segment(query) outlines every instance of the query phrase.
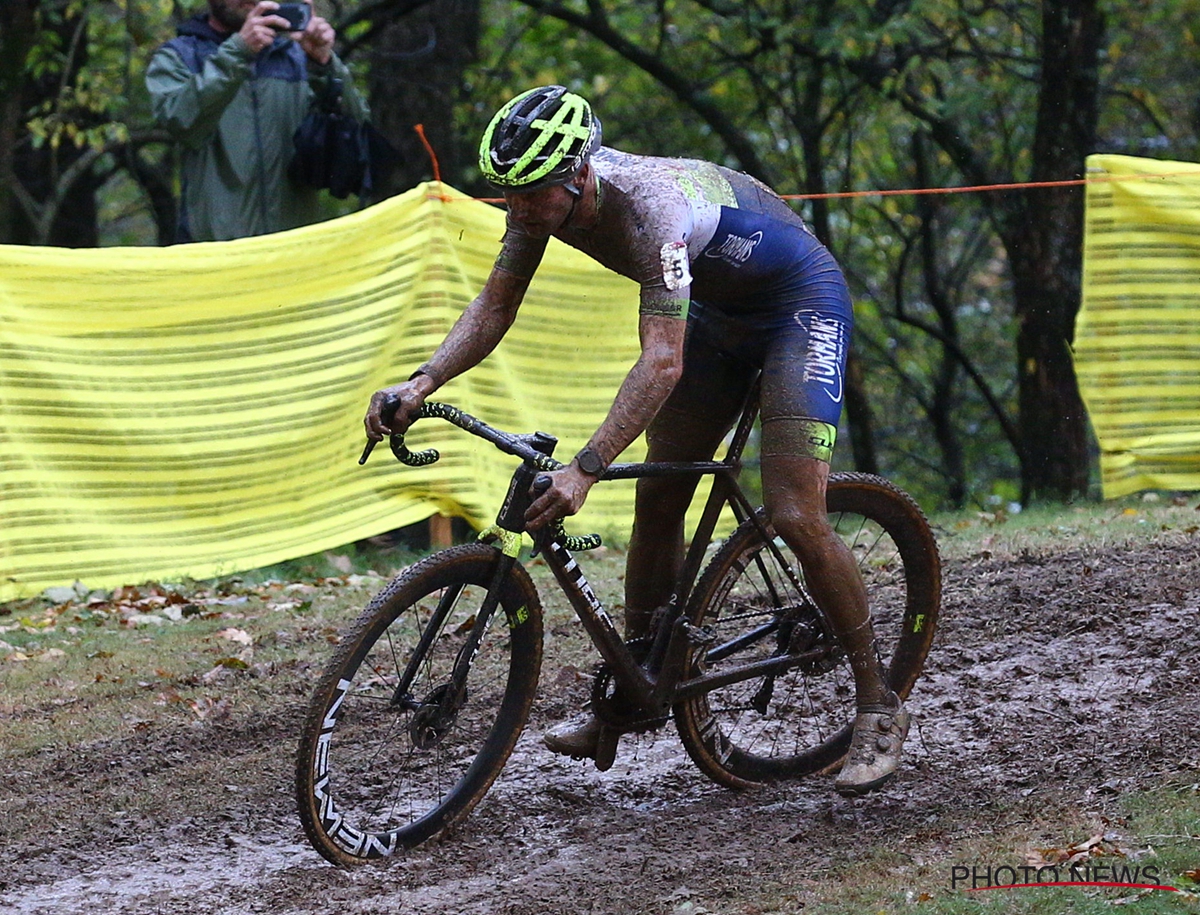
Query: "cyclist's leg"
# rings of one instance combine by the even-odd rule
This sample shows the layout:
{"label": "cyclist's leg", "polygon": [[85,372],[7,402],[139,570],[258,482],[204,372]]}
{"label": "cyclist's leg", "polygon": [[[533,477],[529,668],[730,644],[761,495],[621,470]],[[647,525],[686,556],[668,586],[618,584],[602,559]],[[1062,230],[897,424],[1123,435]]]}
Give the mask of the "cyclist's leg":
{"label": "cyclist's leg", "polygon": [[[694,318],[688,334],[683,372],[672,393],[647,430],[648,461],[701,461],[710,459],[740,412],[754,375],[754,366],[729,355],[715,343],[711,319]],[[636,490],[634,524],[627,556],[626,579],[626,638],[645,635],[653,612],[670,600],[684,555],[684,516],[699,482],[695,476],[639,478]]]}
{"label": "cyclist's leg", "polygon": [[849,298],[837,268],[819,272],[801,307],[771,335],[764,361],[762,397],[762,468],[765,508],[775,528],[799,559],[807,586],[845,650],[854,675],[858,713],[849,759],[836,783],[842,793],[860,793],[879,786],[895,773],[909,718],[885,682],[875,642],[864,584],[851,552],[828,523],[825,498],[832,448],[842,401],[846,349],[850,328]]}
{"label": "cyclist's leg", "polygon": [[762,468],[765,509],[776,530],[797,556],[803,568],[808,589],[826,616],[846,651],[855,679],[857,706],[881,705],[889,697],[877,656],[864,585],[853,555],[828,523],[825,506],[825,494],[830,465],[822,459],[789,453],[768,453],[766,448],[794,441],[795,435],[786,426],[807,427],[804,421],[793,423],[790,417],[763,426]]}

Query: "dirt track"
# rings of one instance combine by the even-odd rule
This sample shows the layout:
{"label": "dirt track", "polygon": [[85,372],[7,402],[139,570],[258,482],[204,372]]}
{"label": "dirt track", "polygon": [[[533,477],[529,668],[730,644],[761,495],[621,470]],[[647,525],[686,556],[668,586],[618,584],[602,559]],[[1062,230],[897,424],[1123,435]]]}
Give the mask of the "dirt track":
{"label": "dirt track", "polygon": [[710,784],[692,767],[671,729],[625,743],[608,774],[554,757],[540,747],[539,731],[583,695],[585,686],[548,651],[536,716],[496,787],[456,835],[383,866],[344,871],[329,865],[304,844],[289,794],[294,737],[307,686],[299,676],[279,677],[273,704],[234,709],[226,720],[135,732],[128,739],[49,751],[11,761],[0,788],[0,909],[19,915],[106,915],[360,912],[463,915],[509,913],[795,913],[811,900],[816,882],[849,872],[865,850],[901,849],[916,892],[940,893],[975,835],[1009,830],[1056,809],[1099,820],[1120,795],[1200,764],[1200,626],[1200,546],[1185,544],[1010,561],[978,559],[948,564],[942,627],[924,679],[910,702],[917,721],[902,777],[880,795],[857,801],[839,799],[825,778],[738,795]]}

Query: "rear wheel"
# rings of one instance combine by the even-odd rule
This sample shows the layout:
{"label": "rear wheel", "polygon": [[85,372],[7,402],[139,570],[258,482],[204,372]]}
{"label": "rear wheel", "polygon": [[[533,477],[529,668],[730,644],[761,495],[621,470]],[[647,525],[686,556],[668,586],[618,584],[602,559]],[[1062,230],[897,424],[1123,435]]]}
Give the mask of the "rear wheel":
{"label": "rear wheel", "polygon": [[[681,738],[693,760],[708,776],[725,785],[741,787],[814,773],[841,760],[848,748],[855,709],[854,677],[839,645],[830,636],[806,590],[798,562],[777,536],[770,549],[753,523],[744,522],[716,553],[698,583],[689,616],[715,638],[694,653],[694,673],[715,675],[754,662],[791,655],[804,658],[765,676],[740,680],[678,703],[674,712]],[[828,485],[827,504],[830,523],[851,549],[865,582],[876,641],[888,684],[902,698],[908,695],[920,673],[933,637],[940,605],[940,561],[933,533],[916,502],[888,481],[866,474],[833,474]]]}
{"label": "rear wheel", "polygon": [[460,655],[470,655],[469,639],[501,556],[494,547],[472,544],[437,553],[407,570],[373,600],[343,639],[314,692],[304,724],[297,760],[295,784],[301,822],[311,843],[327,859],[338,864],[358,863],[419,844],[463,819],[486,792],[503,767],[527,719],[536,690],[542,650],[542,618],[537,592],[522,566],[515,565],[504,582],[499,603],[470,662],[464,690],[457,689],[451,676]]}

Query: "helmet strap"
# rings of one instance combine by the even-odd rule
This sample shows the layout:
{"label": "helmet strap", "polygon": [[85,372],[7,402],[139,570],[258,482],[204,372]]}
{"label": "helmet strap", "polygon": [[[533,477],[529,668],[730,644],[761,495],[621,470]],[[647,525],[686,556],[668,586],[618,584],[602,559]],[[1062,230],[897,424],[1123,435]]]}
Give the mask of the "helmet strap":
{"label": "helmet strap", "polygon": [[566,185],[572,197],[571,207],[567,215],[562,224],[563,228],[570,226],[581,198],[581,193],[578,188],[574,188],[573,185]]}

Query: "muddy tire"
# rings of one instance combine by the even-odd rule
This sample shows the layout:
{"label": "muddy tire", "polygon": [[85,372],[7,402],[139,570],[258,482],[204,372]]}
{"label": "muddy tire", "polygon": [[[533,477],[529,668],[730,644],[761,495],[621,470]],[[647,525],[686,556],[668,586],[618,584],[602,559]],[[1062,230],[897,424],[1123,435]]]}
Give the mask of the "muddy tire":
{"label": "muddy tire", "polygon": [[[678,703],[673,711],[682,741],[696,764],[716,782],[738,788],[811,774],[841,761],[848,748],[855,705],[854,679],[843,653],[835,646],[822,662],[800,665],[778,676],[743,680]],[[832,474],[827,495],[828,518],[856,557],[866,585],[877,645],[890,687],[906,698],[919,676],[932,641],[940,607],[940,560],[934,536],[918,505],[903,492],[881,478],[863,474]],[[791,569],[785,571],[751,522],[746,522],[719,548],[699,581],[688,614],[694,622],[710,628],[715,640],[695,652],[695,670],[712,673],[757,660],[831,645],[804,590],[798,563],[779,538],[774,539]]]}
{"label": "muddy tire", "polygon": [[[461,821],[487,791],[506,762],[526,722],[536,690],[542,651],[542,620],[539,596],[523,567],[515,565],[504,586],[499,606],[471,663],[464,700],[454,713],[443,712],[451,672],[470,631],[494,573],[499,552],[491,546],[471,544],[440,552],[416,564],[389,584],[371,603],[344,636],[314,692],[306,716],[297,757],[295,787],[301,821],[313,847],[331,862],[346,865],[386,857],[425,841]],[[409,686],[397,688],[407,673]]]}

